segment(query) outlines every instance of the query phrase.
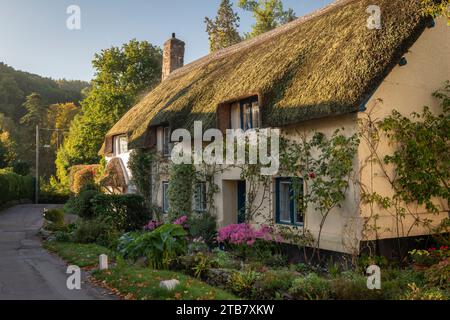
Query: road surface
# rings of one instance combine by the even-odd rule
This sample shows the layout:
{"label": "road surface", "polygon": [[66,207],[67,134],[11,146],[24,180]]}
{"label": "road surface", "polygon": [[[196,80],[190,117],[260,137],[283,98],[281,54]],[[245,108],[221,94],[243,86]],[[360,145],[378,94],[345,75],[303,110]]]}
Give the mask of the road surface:
{"label": "road surface", "polygon": [[0,300],[80,300],[111,299],[115,298],[103,289],[94,287],[86,282],[85,273],[82,277],[81,290],[68,290],[66,284],[68,275],[66,273],[67,267],[64,262],[41,247],[41,243],[37,234],[43,222],[42,215],[43,209],[54,207],[50,205],[20,205],[0,212]]}

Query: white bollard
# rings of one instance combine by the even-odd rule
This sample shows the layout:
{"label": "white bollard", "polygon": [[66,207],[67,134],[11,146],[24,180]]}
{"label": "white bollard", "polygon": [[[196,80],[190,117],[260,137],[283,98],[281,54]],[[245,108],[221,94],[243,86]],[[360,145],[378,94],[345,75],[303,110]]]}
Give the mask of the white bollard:
{"label": "white bollard", "polygon": [[101,254],[99,257],[99,269],[102,270],[107,270],[108,268],[108,256],[105,254]]}

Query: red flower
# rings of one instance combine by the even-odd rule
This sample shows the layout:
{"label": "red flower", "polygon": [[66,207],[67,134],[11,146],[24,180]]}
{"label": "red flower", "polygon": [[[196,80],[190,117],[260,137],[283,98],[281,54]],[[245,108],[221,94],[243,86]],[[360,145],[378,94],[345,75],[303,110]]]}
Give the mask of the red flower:
{"label": "red flower", "polygon": [[309,178],[314,179],[316,178],[316,174],[314,172],[310,172],[309,174]]}
{"label": "red flower", "polygon": [[432,247],[433,248],[429,248],[428,251],[433,252],[431,251],[436,251],[436,248]]}
{"label": "red flower", "polygon": [[448,250],[448,246],[441,246],[440,249],[442,251]]}

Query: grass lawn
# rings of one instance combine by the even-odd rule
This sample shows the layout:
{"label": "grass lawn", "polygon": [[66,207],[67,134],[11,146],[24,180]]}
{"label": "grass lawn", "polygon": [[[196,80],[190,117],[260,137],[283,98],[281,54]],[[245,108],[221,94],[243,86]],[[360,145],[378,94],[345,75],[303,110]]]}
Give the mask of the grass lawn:
{"label": "grass lawn", "polygon": [[65,261],[70,264],[76,265],[82,268],[84,267],[97,266],[99,263],[99,255],[104,254],[108,255],[110,261],[114,257],[114,253],[110,250],[104,247],[98,245],[92,244],[88,244],[66,243],[53,241],[51,242],[44,242],[44,248],[59,255]]}
{"label": "grass lawn", "polygon": [[[98,280],[107,284],[107,285],[116,289],[124,296],[128,299],[147,300],[235,300],[239,298],[220,289],[211,286],[205,283],[183,274],[171,271],[155,270],[130,266],[121,266],[105,271],[95,271],[93,275]],[[180,281],[180,285],[173,291],[168,291],[159,287],[160,281],[172,279],[176,279]]]}
{"label": "grass lawn", "polygon": [[[232,300],[237,299],[237,297],[220,289],[211,286],[196,279],[180,273],[139,267],[121,262],[116,266],[106,271],[94,271],[93,275],[99,285],[105,285],[118,293],[127,299],[146,300],[165,300],[169,299],[184,300]],[[66,243],[53,241],[51,242],[44,242],[44,248],[55,253],[68,263],[76,265],[80,267],[87,267],[98,266],[99,254],[106,254],[110,257],[114,257],[114,253],[110,250],[101,246],[93,244],[88,244]],[[178,279],[181,283],[176,289],[170,292],[159,287],[160,281]]]}

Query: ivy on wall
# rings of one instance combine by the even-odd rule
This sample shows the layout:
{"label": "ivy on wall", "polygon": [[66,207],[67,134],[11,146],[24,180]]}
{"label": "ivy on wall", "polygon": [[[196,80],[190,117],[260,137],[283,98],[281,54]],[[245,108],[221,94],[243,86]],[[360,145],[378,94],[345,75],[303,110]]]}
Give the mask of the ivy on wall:
{"label": "ivy on wall", "polygon": [[169,212],[169,218],[172,220],[184,215],[190,216],[192,209],[192,198],[196,172],[194,165],[188,164],[177,164],[171,163],[169,170],[169,185],[168,190]]}
{"label": "ivy on wall", "polygon": [[145,200],[147,207],[151,209],[152,203],[152,174],[153,164],[155,160],[155,154],[143,149],[134,149],[131,154],[128,164],[132,174],[132,181],[136,188],[139,194],[143,196]]}

